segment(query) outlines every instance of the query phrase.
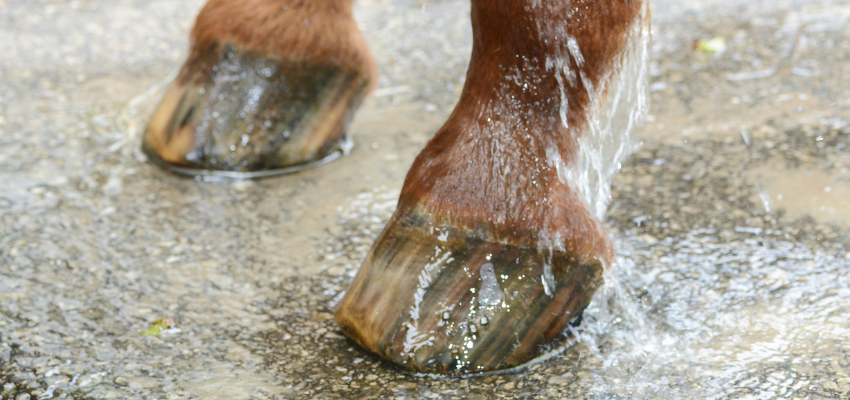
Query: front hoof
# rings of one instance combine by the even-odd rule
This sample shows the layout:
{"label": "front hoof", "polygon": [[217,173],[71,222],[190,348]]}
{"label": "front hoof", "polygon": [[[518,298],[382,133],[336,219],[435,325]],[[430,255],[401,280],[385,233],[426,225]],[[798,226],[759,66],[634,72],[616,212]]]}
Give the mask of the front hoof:
{"label": "front hoof", "polygon": [[244,50],[233,44],[209,46],[188,62],[180,76],[166,94],[145,132],[142,148],[154,163],[185,175],[215,175],[237,178],[250,178],[290,172],[336,158],[350,143],[345,133],[346,125],[369,90],[370,84],[368,75],[344,69],[338,65],[277,59],[271,56]]}
{"label": "front hoof", "polygon": [[423,215],[396,213],[376,242],[337,309],[336,321],[346,335],[366,349],[405,368],[424,373],[463,375],[510,369],[523,365],[554,350],[565,341],[570,324],[578,322],[593,293],[602,281],[602,264],[581,264],[562,252],[551,252],[492,240],[487,232],[433,227]]}

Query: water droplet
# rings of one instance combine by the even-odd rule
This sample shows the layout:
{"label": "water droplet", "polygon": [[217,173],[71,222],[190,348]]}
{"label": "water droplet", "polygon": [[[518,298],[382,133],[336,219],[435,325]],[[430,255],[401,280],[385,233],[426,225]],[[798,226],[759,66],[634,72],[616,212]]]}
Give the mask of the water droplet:
{"label": "water droplet", "polygon": [[500,304],[504,297],[502,290],[497,280],[494,270],[494,266],[490,263],[486,263],[481,267],[480,274],[481,284],[480,289],[479,304],[483,306],[494,306]]}

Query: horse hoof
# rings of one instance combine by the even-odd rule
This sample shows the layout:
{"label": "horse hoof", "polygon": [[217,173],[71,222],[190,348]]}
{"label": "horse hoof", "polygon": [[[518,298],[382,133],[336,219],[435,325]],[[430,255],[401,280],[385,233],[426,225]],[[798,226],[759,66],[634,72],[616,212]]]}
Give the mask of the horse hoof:
{"label": "horse hoof", "polygon": [[[183,69],[155,112],[144,134],[143,149],[154,163],[184,175],[215,175],[239,178],[249,178],[291,172],[336,158],[350,146],[345,127],[375,82],[374,61],[349,12],[323,9],[325,3],[285,11],[279,6],[262,10],[221,1],[210,1],[199,16],[193,31],[193,50]],[[346,37],[347,43],[328,43],[323,37]],[[315,22],[302,28],[291,22],[296,20],[302,25],[311,19]],[[270,5],[256,1],[258,7]]]}
{"label": "horse hoof", "polygon": [[[561,347],[602,281],[603,268],[614,260],[613,246],[597,214],[599,201],[594,191],[580,189],[593,180],[573,173],[582,169],[589,176],[594,170],[580,161],[583,153],[597,151],[580,138],[593,134],[594,122],[633,118],[640,110],[637,104],[608,113],[606,106],[609,86],[631,47],[639,45],[647,12],[645,2],[597,2],[576,8],[568,2],[505,1],[472,0],[473,51],[464,88],[453,113],[415,160],[401,190],[398,209],[371,249],[337,309],[336,322],[348,336],[364,348],[396,364],[417,372],[462,375],[514,370]],[[622,91],[612,91],[614,100],[621,98]]]}
{"label": "horse hoof", "polygon": [[486,230],[451,229],[434,227],[426,216],[415,213],[396,213],[379,237],[337,309],[336,321],[345,334],[366,349],[398,365],[417,372],[456,375],[476,374],[519,367],[554,350],[567,339],[569,324],[578,322],[593,293],[602,282],[602,262],[584,264],[562,252],[539,251],[536,247],[493,241]]}

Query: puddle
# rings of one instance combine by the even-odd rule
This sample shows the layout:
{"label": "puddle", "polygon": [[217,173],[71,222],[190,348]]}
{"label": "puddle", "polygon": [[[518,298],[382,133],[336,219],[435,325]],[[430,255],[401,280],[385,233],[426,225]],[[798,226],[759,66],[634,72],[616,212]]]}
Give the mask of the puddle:
{"label": "puddle", "polygon": [[844,227],[850,227],[850,173],[847,168],[841,168],[836,171],[800,170],[786,169],[780,166],[758,167],[748,173],[759,186],[759,197],[767,211],[774,209],[783,209],[790,218],[802,218],[806,216],[810,216],[820,223],[829,224],[838,224]]}

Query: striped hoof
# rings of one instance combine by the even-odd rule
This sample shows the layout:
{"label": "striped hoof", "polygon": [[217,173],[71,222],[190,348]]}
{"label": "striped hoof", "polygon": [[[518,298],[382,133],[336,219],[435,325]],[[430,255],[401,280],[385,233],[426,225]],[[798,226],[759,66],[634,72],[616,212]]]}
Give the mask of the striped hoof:
{"label": "striped hoof", "polygon": [[462,375],[509,369],[521,366],[556,349],[566,338],[569,324],[578,322],[593,293],[602,282],[602,263],[579,263],[562,252],[541,253],[537,248],[498,242],[491,239],[485,230],[432,229],[426,216],[414,214],[396,214],[373,247],[338,308],[335,318],[343,332],[364,348],[394,363],[417,372]]}
{"label": "striped hoof", "polygon": [[362,36],[354,23],[350,8],[331,2],[315,2],[289,8],[264,0],[248,0],[241,2],[210,0],[201,12],[192,33],[193,49],[178,78],[166,94],[144,133],[143,149],[154,163],[184,175],[214,175],[238,178],[250,178],[289,172],[332,160],[348,149],[350,142],[346,135],[346,126],[376,80],[374,61]]}
{"label": "striped hoof", "polygon": [[346,72],[333,65],[312,65],[305,62],[281,62],[250,52],[240,51],[237,46],[230,44],[210,52],[204,65],[211,66],[210,71],[200,70],[185,83],[178,81],[168,91],[145,132],[143,148],[153,161],[180,174],[197,175],[210,171],[264,174],[285,173],[337,157],[347,146],[346,125],[368,91],[368,82],[354,72]]}

